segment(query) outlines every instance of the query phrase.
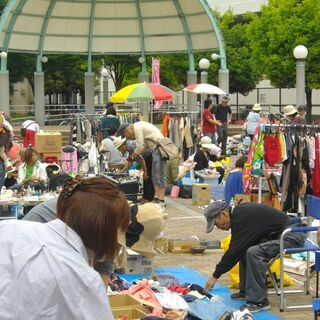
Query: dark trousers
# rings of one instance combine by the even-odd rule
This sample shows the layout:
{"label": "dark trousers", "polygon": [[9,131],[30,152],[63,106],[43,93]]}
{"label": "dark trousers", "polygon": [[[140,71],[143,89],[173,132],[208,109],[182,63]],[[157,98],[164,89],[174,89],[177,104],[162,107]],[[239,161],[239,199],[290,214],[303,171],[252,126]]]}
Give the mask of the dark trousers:
{"label": "dark trousers", "polygon": [[152,201],[154,198],[155,192],[153,183],[152,178],[152,163],[153,159],[152,158],[152,154],[148,154],[150,155],[143,155],[144,160],[145,160],[147,171],[148,179],[143,181],[143,198],[149,201]]}
{"label": "dark trousers", "polygon": [[221,126],[217,126],[218,140],[217,139],[218,144],[222,144],[221,148],[222,150],[222,154],[225,155],[226,155],[226,149],[228,133],[228,125],[227,123],[223,123]]}
{"label": "dark trousers", "polygon": [[[247,302],[261,303],[267,301],[267,290],[265,274],[266,274],[270,260],[279,254],[280,250],[280,239],[260,243],[260,244],[251,247],[247,250],[246,254],[241,258],[239,262],[240,276],[239,291],[246,294],[245,295]],[[305,234],[299,233],[293,233],[289,232],[285,237],[284,244],[284,248],[297,247],[303,247],[305,239]]]}

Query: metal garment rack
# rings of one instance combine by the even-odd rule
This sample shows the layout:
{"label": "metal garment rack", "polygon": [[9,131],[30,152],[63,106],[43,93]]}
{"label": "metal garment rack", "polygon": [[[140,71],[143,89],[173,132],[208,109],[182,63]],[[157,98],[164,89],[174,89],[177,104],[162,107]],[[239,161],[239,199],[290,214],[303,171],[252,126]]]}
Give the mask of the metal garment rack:
{"label": "metal garment rack", "polygon": [[[288,124],[273,124],[267,123],[269,124],[265,124],[261,125],[261,129],[262,131],[265,127],[278,128],[283,128],[302,129],[316,129],[320,131],[320,125],[316,125],[300,124],[296,124],[292,123]],[[259,176],[258,187],[258,203],[261,203],[262,201],[262,178],[263,177]]]}

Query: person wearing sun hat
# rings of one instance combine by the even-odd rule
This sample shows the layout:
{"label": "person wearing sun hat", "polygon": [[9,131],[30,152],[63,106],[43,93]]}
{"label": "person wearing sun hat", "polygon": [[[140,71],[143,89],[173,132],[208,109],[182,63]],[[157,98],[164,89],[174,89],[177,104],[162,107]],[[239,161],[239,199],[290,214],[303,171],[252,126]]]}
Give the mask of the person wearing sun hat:
{"label": "person wearing sun hat", "polygon": [[261,110],[261,106],[259,103],[255,103],[257,104],[254,104],[246,119],[246,131],[251,140],[253,139],[253,136],[257,126],[262,123],[262,120],[259,113]]}
{"label": "person wearing sun hat", "polygon": [[[218,161],[221,155],[220,152],[220,148],[219,148],[214,144],[212,142],[211,138],[207,136],[203,136],[205,137],[202,137],[199,144],[200,146],[194,156],[194,161],[196,164],[194,170],[197,171],[207,169],[209,165],[209,161],[214,161],[212,162]],[[221,183],[224,175],[225,170],[221,167],[216,167],[216,171],[220,174],[219,183]]]}
{"label": "person wearing sun hat", "polygon": [[[268,292],[265,280],[265,274],[267,270],[269,261],[279,253],[280,247],[280,236],[285,229],[293,225],[291,218],[284,213],[274,208],[262,204],[250,203],[243,203],[233,207],[228,205],[223,201],[215,201],[207,207],[204,213],[207,222],[206,233],[211,232],[215,226],[219,229],[225,231],[231,230],[231,241],[228,249],[222,257],[219,263],[215,266],[215,270],[212,275],[205,284],[205,289],[210,290],[214,288],[215,284],[222,275],[230,270],[239,262],[240,274],[239,292],[234,293],[230,296],[234,300],[246,300],[246,308],[253,313],[270,309],[270,305],[268,301]],[[304,244],[305,235],[296,233],[289,232],[285,237],[284,242],[284,248],[298,247],[302,247]]]}
{"label": "person wearing sun hat", "polygon": [[291,123],[296,124],[304,124],[306,123],[304,119],[300,118],[298,115],[298,110],[292,105],[287,105],[284,109],[284,117],[288,119]]}

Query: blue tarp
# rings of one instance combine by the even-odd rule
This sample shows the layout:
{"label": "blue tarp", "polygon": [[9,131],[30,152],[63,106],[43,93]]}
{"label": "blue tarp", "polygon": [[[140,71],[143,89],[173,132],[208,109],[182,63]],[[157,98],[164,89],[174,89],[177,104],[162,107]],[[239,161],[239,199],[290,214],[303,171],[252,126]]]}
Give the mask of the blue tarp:
{"label": "blue tarp", "polygon": [[[181,267],[169,268],[157,268],[155,271],[156,274],[170,274],[177,278],[181,283],[192,283],[197,284],[203,287],[208,279],[205,276],[190,268],[179,266]],[[235,301],[231,300],[230,295],[231,293],[228,287],[222,286],[216,283],[214,290],[211,290],[210,293],[222,297],[223,300],[227,307],[234,309],[239,309],[244,303],[240,301]],[[275,315],[271,312],[267,311],[264,311],[254,314],[254,320],[277,320],[282,319]],[[119,275],[123,278],[129,282],[148,276],[144,274],[140,274],[136,275]]]}

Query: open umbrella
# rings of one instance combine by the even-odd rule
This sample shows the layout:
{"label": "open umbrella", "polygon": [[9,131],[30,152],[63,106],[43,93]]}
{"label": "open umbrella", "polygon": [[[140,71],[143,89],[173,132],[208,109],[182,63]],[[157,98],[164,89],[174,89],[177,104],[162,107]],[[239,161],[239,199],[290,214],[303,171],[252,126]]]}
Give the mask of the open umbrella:
{"label": "open umbrella", "polygon": [[221,89],[213,85],[205,83],[200,83],[202,84],[193,84],[189,85],[182,90],[186,91],[191,92],[199,94],[216,94],[220,95],[227,94]]}
{"label": "open umbrella", "polygon": [[158,84],[148,83],[144,82],[142,83],[138,83],[126,86],[115,93],[110,97],[110,101],[116,103],[124,103],[125,101],[132,102],[148,102],[153,100],[158,101],[169,101],[173,100],[173,99],[176,94],[170,89],[162,85]]}

